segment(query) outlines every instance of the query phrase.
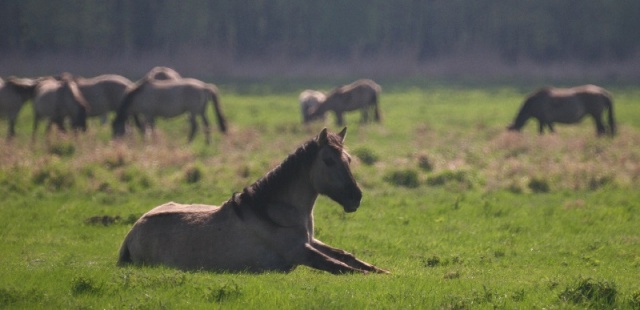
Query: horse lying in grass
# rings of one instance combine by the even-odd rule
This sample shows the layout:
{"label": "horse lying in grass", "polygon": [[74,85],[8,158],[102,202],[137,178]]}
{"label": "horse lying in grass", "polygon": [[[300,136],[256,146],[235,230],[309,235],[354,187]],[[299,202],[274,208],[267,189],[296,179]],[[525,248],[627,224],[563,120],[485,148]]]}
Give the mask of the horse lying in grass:
{"label": "horse lying in grass", "polygon": [[[303,119],[303,123],[307,123],[315,119],[310,119],[310,111],[320,104],[326,100],[326,96],[323,92],[312,90],[307,89],[302,92],[299,96],[299,101]],[[324,121],[324,114],[319,117]]]}
{"label": "horse lying in grass", "polygon": [[372,80],[363,79],[338,88],[329,93],[324,101],[309,109],[309,113],[307,119],[312,120],[317,119],[321,119],[324,114],[328,111],[333,111],[336,116],[337,125],[342,126],[344,123],[343,113],[356,110],[361,110],[361,122],[365,123],[369,121],[369,111],[373,112],[374,121],[378,122],[381,121],[381,117],[378,104],[381,87]]}
{"label": "horse lying in grass", "polygon": [[185,270],[204,270],[222,272],[289,272],[299,265],[304,265],[336,274],[345,273],[388,272],[358,259],[349,253],[329,246],[314,238],[313,208],[317,197],[321,194],[329,197],[343,206],[345,212],[355,212],[359,206],[362,194],[349,168],[350,158],[343,147],[346,128],[338,134],[329,134],[325,127],[316,138],[306,142],[280,164],[256,182],[233,196],[219,207],[207,205],[184,205],[171,202],[155,208],[143,215],[135,224],[124,240],[119,253],[118,265],[164,265]]}
{"label": "horse lying in grass", "polygon": [[603,88],[593,85],[584,85],[571,88],[555,88],[549,87],[543,88],[531,94],[526,98],[513,123],[507,127],[510,130],[520,131],[530,117],[538,120],[539,126],[539,133],[543,135],[545,126],[552,132],[554,132],[553,123],[559,123],[572,124],[580,122],[585,115],[590,115],[594,119],[597,131],[597,135],[603,135],[607,133],[607,129],[602,120],[602,115],[606,109],[608,112],[608,135],[614,136],[616,130],[613,112],[613,105],[611,95]]}
{"label": "horse lying in grass", "polygon": [[[223,134],[227,129],[226,120],[220,107],[218,91],[215,85],[206,83],[195,79],[183,78],[176,80],[165,80],[145,79],[139,82],[132,88],[128,90],[112,124],[114,137],[124,136],[126,119],[131,115],[135,116],[136,123],[141,132],[145,133],[145,124],[150,126],[153,131],[155,124],[155,118],[159,116],[167,118],[175,117],[184,113],[189,113],[190,129],[188,141],[192,141],[198,126],[196,119],[197,115],[202,119],[206,143],[210,144],[210,134],[209,123],[206,113],[207,103],[211,100],[217,117],[219,128]],[[138,115],[144,116],[144,122],[139,121]]]}
{"label": "horse lying in grass", "polygon": [[71,129],[86,131],[86,120],[87,114],[91,109],[86,99],[82,94],[76,82],[68,75],[64,75],[60,77],[49,77],[39,78],[35,90],[33,102],[34,118],[32,138],[35,139],[39,122],[41,118],[48,118],[49,120],[46,129],[46,133],[50,130],[52,124],[55,124],[62,133],[66,131],[64,123],[66,118],[71,118]]}
{"label": "horse lying in grass", "polygon": [[0,78],[0,117],[5,117],[9,120],[8,128],[7,139],[12,139],[15,135],[15,128],[17,117],[25,102],[29,100],[33,99],[34,92],[36,85],[36,81],[29,79],[20,79],[11,77],[4,81]]}

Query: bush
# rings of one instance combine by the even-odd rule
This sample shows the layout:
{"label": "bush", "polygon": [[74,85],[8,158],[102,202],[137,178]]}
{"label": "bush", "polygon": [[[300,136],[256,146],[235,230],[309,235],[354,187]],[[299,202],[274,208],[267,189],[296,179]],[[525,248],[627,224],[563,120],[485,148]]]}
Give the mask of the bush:
{"label": "bush", "polygon": [[407,169],[405,170],[393,171],[387,174],[384,180],[394,185],[412,188],[418,187],[420,182],[419,181],[418,174],[415,170]]}
{"label": "bush", "polygon": [[357,157],[366,165],[371,165],[375,164],[378,160],[378,156],[371,150],[367,148],[361,147],[363,148],[358,148],[353,151],[353,154]]}
{"label": "bush", "polygon": [[436,174],[432,175],[427,178],[426,183],[431,186],[456,185],[468,189],[472,188],[473,186],[469,173],[465,171],[459,170],[446,170]]}
{"label": "bush", "polygon": [[191,167],[186,170],[185,175],[185,179],[186,183],[191,184],[192,184],[196,183],[200,181],[202,177],[202,173],[200,168],[198,167]]}
{"label": "bush", "polygon": [[434,166],[428,156],[424,154],[418,156],[418,167],[424,171],[426,172],[430,172],[432,171]]}
{"label": "bush", "polygon": [[529,189],[533,191],[535,193],[546,193],[550,191],[550,187],[546,180],[538,179],[539,178],[534,178],[529,181],[528,185]]}

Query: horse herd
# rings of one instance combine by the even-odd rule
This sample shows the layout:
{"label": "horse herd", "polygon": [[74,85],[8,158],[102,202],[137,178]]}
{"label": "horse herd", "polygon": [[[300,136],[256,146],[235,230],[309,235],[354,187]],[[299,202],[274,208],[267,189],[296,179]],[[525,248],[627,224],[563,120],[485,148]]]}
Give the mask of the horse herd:
{"label": "horse herd", "polygon": [[[125,134],[127,121],[132,118],[137,128],[143,133],[148,129],[154,130],[156,117],[170,118],[187,113],[190,125],[188,141],[192,141],[197,131],[199,117],[204,128],[205,141],[208,145],[211,139],[209,121],[207,117],[207,104],[211,100],[220,132],[226,132],[228,125],[220,104],[219,93],[215,85],[191,78],[185,78],[173,69],[166,67],[155,67],[136,83],[120,75],[106,74],[91,78],[78,77],[65,73],[55,77],[51,76],[32,79],[11,77],[0,81],[0,116],[8,119],[8,139],[14,138],[17,117],[23,105],[30,99],[33,103],[33,139],[35,137],[40,119],[48,119],[47,133],[53,124],[61,131],[66,131],[65,122],[69,120],[72,129],[85,131],[87,127],[87,118],[98,117],[105,123],[109,113],[116,113],[112,126],[114,139]],[[559,88],[545,87],[528,95],[508,129],[520,131],[530,117],[538,120],[538,130],[541,135],[547,127],[553,133],[555,123],[577,124],[585,115],[594,118],[597,135],[615,135],[615,125],[611,95],[603,88],[593,85],[585,85],[572,88]],[[327,112],[334,112],[337,125],[344,125],[344,112],[361,110],[361,122],[382,121],[379,103],[381,87],[372,80],[362,79],[335,89],[327,93],[315,90],[304,90],[299,97],[300,108],[303,124],[324,119]],[[603,121],[603,113],[608,112],[608,127]]]}

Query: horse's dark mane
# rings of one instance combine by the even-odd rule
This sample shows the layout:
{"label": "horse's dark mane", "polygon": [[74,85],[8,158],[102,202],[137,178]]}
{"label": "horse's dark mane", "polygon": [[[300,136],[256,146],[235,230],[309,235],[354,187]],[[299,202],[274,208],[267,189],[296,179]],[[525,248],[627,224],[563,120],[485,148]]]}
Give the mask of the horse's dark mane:
{"label": "horse's dark mane", "polygon": [[[225,204],[232,203],[241,217],[242,212],[239,206],[245,206],[254,211],[257,215],[270,221],[269,217],[267,214],[268,202],[272,201],[272,197],[277,194],[279,190],[296,171],[302,167],[311,165],[315,158],[321,146],[315,138],[306,142],[286,158],[281,164],[270,171],[251,185],[244,188],[242,192],[234,194]],[[328,134],[327,136],[330,146],[338,150],[342,150],[343,145],[339,136],[335,134]]]}

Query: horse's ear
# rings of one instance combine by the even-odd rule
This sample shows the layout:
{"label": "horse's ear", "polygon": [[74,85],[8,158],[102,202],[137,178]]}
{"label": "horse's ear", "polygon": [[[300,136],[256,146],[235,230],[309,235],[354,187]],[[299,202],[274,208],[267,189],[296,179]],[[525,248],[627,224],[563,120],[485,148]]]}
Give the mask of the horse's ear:
{"label": "horse's ear", "polygon": [[320,146],[328,145],[327,128],[323,128],[322,130],[317,137],[317,140]]}
{"label": "horse's ear", "polygon": [[341,142],[344,142],[344,140],[346,136],[347,131],[347,127],[344,127],[342,131],[338,134],[341,138]]}

